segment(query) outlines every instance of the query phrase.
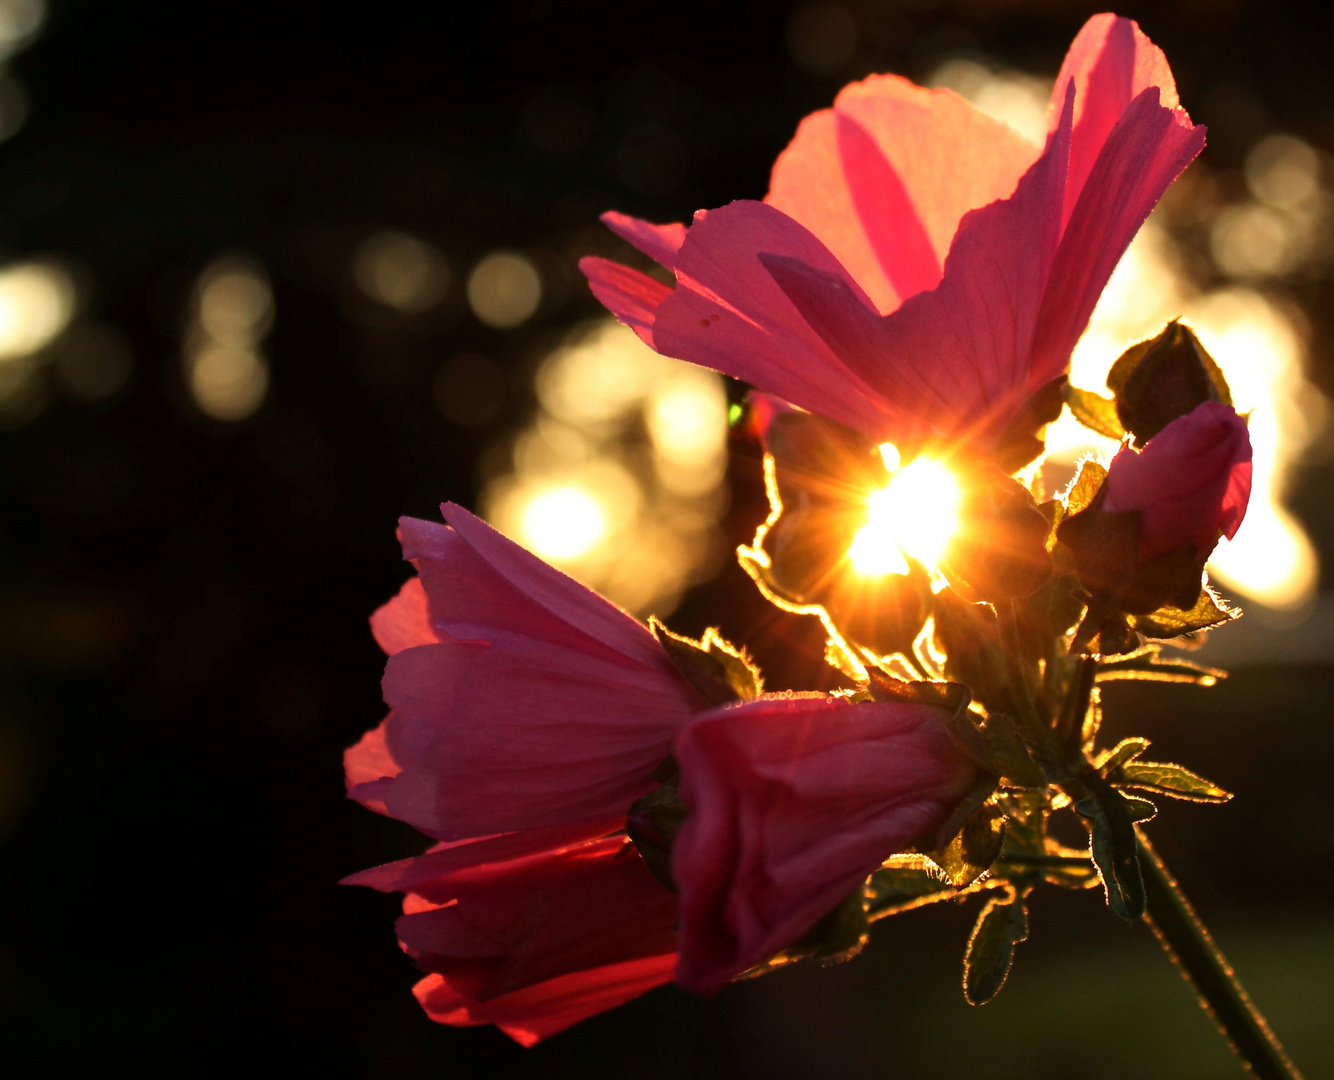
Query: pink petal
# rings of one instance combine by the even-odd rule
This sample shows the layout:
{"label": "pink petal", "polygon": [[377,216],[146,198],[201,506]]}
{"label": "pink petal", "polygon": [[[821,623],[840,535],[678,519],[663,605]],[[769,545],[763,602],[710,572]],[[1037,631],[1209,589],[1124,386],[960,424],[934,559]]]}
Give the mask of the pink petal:
{"label": "pink petal", "polygon": [[399,524],[405,558],[416,564],[429,601],[434,624],[456,637],[485,639],[491,628],[516,632],[536,639],[578,648],[611,659],[627,659],[676,678],[663,650],[648,630],[620,609],[535,556],[456,504],[448,503],[441,507],[449,526],[404,517]]}
{"label": "pink petal", "polygon": [[1011,194],[1019,178],[1036,158],[1038,150],[1008,127],[982,114],[950,90],[925,90],[895,75],[878,75],[850,85],[840,93],[833,107],[804,118],[793,140],[776,161],[766,201],[814,232],[884,314],[889,313],[908,297],[934,287],[962,216],[969,211]]}
{"label": "pink petal", "polygon": [[655,347],[661,352],[726,373],[836,421],[873,433],[884,427],[886,406],[834,353],[808,325],[762,265],[760,254],[787,255],[844,281],[863,304],[870,302],[828,251],[811,233],[777,210],[758,202],[740,201],[696,218],[677,256],[678,288],[659,305],[654,328]]}
{"label": "pink petal", "polygon": [[1033,351],[1029,389],[1035,389],[1064,371],[1070,355],[1118,261],[1164,191],[1205,145],[1205,128],[1191,125],[1183,112],[1161,107],[1154,87],[1144,89],[1123,112],[1103,142],[1066,227],[1038,322],[1039,328]]}
{"label": "pink petal", "polygon": [[366,733],[359,742],[344,752],[345,782],[348,796],[377,813],[387,814],[383,799],[385,791],[383,781],[398,775],[400,768],[390,752],[386,743],[387,718],[380,726]]}
{"label": "pink petal", "polygon": [[[981,442],[1000,433],[1026,397],[1028,363],[1042,298],[1060,242],[1058,217],[1068,149],[1071,102],[1067,98],[1064,119],[1011,197],[966,215],[955,238],[939,287],[914,296],[889,316],[877,317],[831,275],[804,272],[790,261],[764,260],[777,271],[778,282],[815,330],[882,398],[893,402],[922,426],[929,421],[939,434]],[[915,438],[902,421],[887,433],[891,439]]]}
{"label": "pink petal", "polygon": [[390,658],[384,678],[384,697],[395,713],[386,731],[388,749],[402,768],[384,799],[390,814],[444,840],[617,817],[651,785],[650,774],[670,753],[675,734],[697,709],[680,678],[627,663],[623,657],[594,654],[572,633],[570,645],[558,645],[498,630],[487,630],[489,643],[451,642],[405,650]]}
{"label": "pink petal", "polygon": [[599,219],[616,234],[667,269],[673,269],[676,255],[686,236],[686,226],[680,222],[663,225],[658,225],[614,211],[607,211]]}
{"label": "pink petal", "polygon": [[1164,54],[1143,34],[1136,22],[1104,12],[1089,19],[1071,44],[1053,88],[1053,128],[1059,108],[1072,81],[1076,88],[1074,127],[1070,155],[1069,182],[1064,206],[1063,223],[1068,221],[1108,137],[1132,102],[1148,88],[1159,88],[1161,105],[1175,114],[1179,124],[1189,130],[1190,122],[1180,105],[1174,79]]}
{"label": "pink petal", "polygon": [[454,1026],[494,1024],[525,1048],[560,1032],[589,1017],[623,1004],[671,980],[675,955],[641,959],[570,974],[484,1002],[473,1001],[451,987],[445,976],[429,975],[414,987],[415,996],[432,1020]]}
{"label": "pink petal", "polygon": [[670,287],[636,270],[597,256],[586,256],[579,261],[580,270],[584,273],[595,296],[623,324],[631,328],[649,347],[655,347],[653,330],[658,306],[672,291]]}
{"label": "pink petal", "polygon": [[450,902],[426,910],[414,902],[395,925],[402,945],[423,970],[447,975],[455,988],[478,1000],[487,1000],[573,972],[675,952],[676,897],[651,875],[629,841],[622,835],[541,855],[454,879]]}
{"label": "pink petal", "polygon": [[681,896],[678,983],[699,993],[713,993],[735,976],[795,942],[851,892],[890,855],[942,822],[975,780],[975,770],[957,751],[943,728],[948,712],[933,706],[890,703],[853,704],[843,699],[813,696],[768,699],[704,714],[682,732],[675,745],[688,817],[674,844],[673,871]]}
{"label": "pink petal", "polygon": [[492,873],[496,864],[508,863],[531,855],[559,850],[616,832],[624,826],[623,815],[604,821],[527,830],[439,844],[425,854],[385,864],[353,874],[341,880],[340,884],[364,886],[384,892],[413,892],[437,905],[452,899],[457,879],[472,872]]}
{"label": "pink petal", "polygon": [[378,644],[389,655],[417,645],[435,643],[443,639],[431,624],[427,598],[419,578],[413,578],[405,582],[397,596],[378,609],[370,618],[372,632]]}

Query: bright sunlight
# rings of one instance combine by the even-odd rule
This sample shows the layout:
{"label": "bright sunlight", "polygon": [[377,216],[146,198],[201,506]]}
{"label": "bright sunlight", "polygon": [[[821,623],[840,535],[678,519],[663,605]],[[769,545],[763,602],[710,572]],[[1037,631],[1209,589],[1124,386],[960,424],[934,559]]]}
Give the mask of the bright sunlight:
{"label": "bright sunlight", "polygon": [[[892,476],[884,488],[872,492],[868,500],[868,522],[856,534],[848,553],[855,573],[869,577],[908,573],[905,556],[910,556],[932,568],[939,561],[957,529],[961,493],[957,479],[942,463],[928,458],[918,458],[903,468],[891,468]],[[879,448],[887,467],[898,465],[899,455],[891,443]]]}

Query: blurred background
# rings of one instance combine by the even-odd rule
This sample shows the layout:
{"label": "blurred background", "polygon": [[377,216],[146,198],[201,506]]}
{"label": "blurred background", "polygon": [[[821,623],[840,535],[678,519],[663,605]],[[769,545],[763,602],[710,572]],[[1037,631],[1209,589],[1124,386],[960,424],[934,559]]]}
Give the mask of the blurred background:
{"label": "blurred background", "polygon": [[[380,719],[380,656],[365,619],[408,575],[393,538],[398,514],[436,518],[441,500],[456,500],[635,612],[750,644],[774,687],[816,684],[823,642],[815,620],[777,621],[730,556],[765,516],[758,447],[726,428],[742,388],[653,354],[603,316],[575,268],[584,253],[644,262],[596,223],[607,207],[666,222],[767,189],[768,168],[805,113],[828,104],[844,81],[882,70],[953,88],[1026,134],[1042,133],[1046,96],[1067,44],[1095,5],[1054,0],[848,0],[819,4],[503,0],[471,5],[358,0],[0,0],[0,1031],[12,1076],[124,1068],[142,1076],[231,1076],[262,1063],[320,1076],[629,1077],[1212,1077],[1242,1074],[1145,928],[1119,926],[1094,896],[1039,893],[1011,981],[992,1005],[970,1010],[958,987],[959,960],[974,911],[949,905],[886,920],[860,960],[834,969],[792,969],[700,1002],[668,987],[527,1052],[492,1029],[453,1030],[428,1023],[409,993],[416,975],[392,937],[396,898],[335,886],[346,873],[424,849],[422,837],[343,800],[340,752]],[[1109,735],[1136,733],[1238,794],[1227,807],[1164,806],[1153,837],[1308,1077],[1334,1076],[1334,826],[1327,808],[1334,625],[1334,425],[1334,11],[1321,5],[1241,0],[1175,0],[1122,6],[1169,55],[1186,108],[1209,128],[1209,148],[1168,195],[1120,267],[1075,358],[1074,381],[1094,390],[1121,348],[1185,313],[1224,367],[1256,441],[1257,490],[1244,531],[1215,559],[1215,578],[1249,613],[1202,654],[1234,671],[1218,689],[1116,684],[1106,693]],[[1057,460],[1072,461],[1093,445],[1063,421],[1051,435]]]}

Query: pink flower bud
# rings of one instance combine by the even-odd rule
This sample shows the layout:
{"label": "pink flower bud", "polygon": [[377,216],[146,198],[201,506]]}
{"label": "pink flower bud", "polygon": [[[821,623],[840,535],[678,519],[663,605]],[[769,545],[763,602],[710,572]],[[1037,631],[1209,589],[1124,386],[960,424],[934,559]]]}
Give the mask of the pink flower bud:
{"label": "pink flower bud", "polygon": [[1220,535],[1232,538],[1244,517],[1252,482],[1252,450],[1246,424],[1230,406],[1208,401],[1163,427],[1139,452],[1125,445],[1112,461],[1104,485],[1105,495],[1099,507],[1107,512],[1139,511],[1138,561],[1141,565],[1193,542],[1201,563],[1210,555]]}
{"label": "pink flower bud", "polygon": [[698,993],[714,993],[735,976],[793,944],[859,886],[889,856],[940,825],[976,781],[976,769],[958,751],[945,730],[951,711],[931,704],[859,703],[818,695],[767,698],[710,712],[685,729],[677,740],[676,755],[681,767],[681,794],[690,815],[675,840],[673,871],[681,897],[679,984]]}

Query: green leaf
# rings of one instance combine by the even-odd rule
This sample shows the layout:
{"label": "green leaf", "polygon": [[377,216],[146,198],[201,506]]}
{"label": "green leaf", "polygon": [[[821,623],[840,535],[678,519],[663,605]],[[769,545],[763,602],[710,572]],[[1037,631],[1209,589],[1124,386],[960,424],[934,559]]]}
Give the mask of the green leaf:
{"label": "green leaf", "polygon": [[[1130,803],[1114,789],[1100,780],[1095,785],[1090,777],[1091,797],[1079,801],[1075,807],[1077,813],[1087,821],[1090,831],[1090,853],[1102,879],[1109,908],[1120,918],[1129,922],[1140,918],[1145,911],[1146,897],[1138,855],[1138,843],[1134,830],[1133,815],[1142,811],[1141,807]],[[1152,810],[1152,805],[1142,800],[1134,800]]]}
{"label": "green leaf", "polygon": [[649,625],[679,673],[706,701],[717,705],[756,699],[763,691],[762,677],[743,650],[738,650],[723,639],[715,628],[707,628],[700,642],[674,633],[655,617],[650,617]]}
{"label": "green leaf", "polygon": [[1114,747],[1098,755],[1094,763],[1095,767],[1105,776],[1112,770],[1132,761],[1141,754],[1151,745],[1149,740],[1139,737],[1132,737],[1123,740]]}
{"label": "green leaf", "polygon": [[1121,680],[1139,680],[1195,684],[1203,686],[1212,686],[1219,680],[1227,677],[1227,673],[1222,670],[1201,665],[1179,658],[1162,659],[1158,645],[1150,645],[1134,653],[1101,664],[1096,677],[1098,682]]}
{"label": "green leaf", "polygon": [[1009,886],[1004,892],[989,899],[983,909],[972,932],[965,952],[963,985],[965,998],[972,1005],[981,1005],[992,999],[1004,984],[1012,965],[1016,946],[1028,937],[1028,923],[1025,899]]}
{"label": "green leaf", "polygon": [[1214,627],[1239,617],[1241,612],[1228,606],[1206,585],[1194,606],[1188,611],[1169,606],[1162,607],[1150,614],[1131,616],[1130,621],[1136,631],[1148,637],[1162,639],[1172,639]]}
{"label": "green leaf", "polygon": [[971,814],[958,832],[944,845],[929,853],[929,857],[944,872],[950,883],[960,888],[970,885],[990,868],[1000,853],[1003,844],[1006,818],[996,803],[987,802]]}
{"label": "green leaf", "polygon": [[1114,399],[1104,397],[1094,392],[1067,385],[1065,389],[1066,403],[1077,420],[1086,427],[1109,438],[1119,441],[1126,434],[1116,411],[1116,403]]}
{"label": "green leaf", "polygon": [[1109,782],[1119,787],[1129,787],[1188,801],[1211,803],[1222,803],[1231,800],[1232,794],[1185,768],[1171,763],[1131,761],[1111,769],[1107,774]]}

